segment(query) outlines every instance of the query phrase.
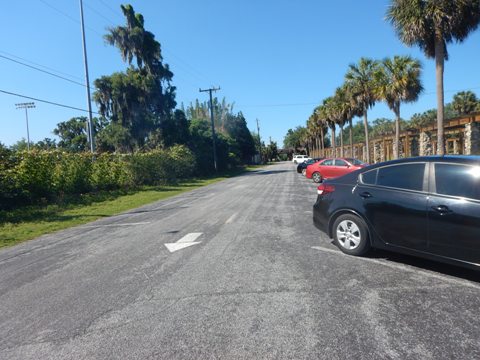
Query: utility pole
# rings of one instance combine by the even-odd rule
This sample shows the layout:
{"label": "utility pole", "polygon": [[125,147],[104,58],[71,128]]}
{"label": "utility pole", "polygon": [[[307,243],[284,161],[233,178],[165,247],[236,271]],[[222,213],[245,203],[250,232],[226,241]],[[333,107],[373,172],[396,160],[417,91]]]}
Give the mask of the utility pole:
{"label": "utility pole", "polygon": [[259,142],[259,151],[260,159],[260,163],[262,163],[262,145],[261,141],[260,132],[259,121],[257,117],[256,121],[257,125],[257,131]]}
{"label": "utility pole", "polygon": [[25,109],[26,122],[27,132],[27,150],[30,151],[30,141],[29,132],[28,113],[28,108],[34,108],[36,107],[34,102],[29,102],[27,103],[19,103],[15,104],[17,110],[18,109]]}
{"label": "utility pole", "polygon": [[87,93],[87,100],[88,112],[89,116],[87,130],[88,135],[88,139],[90,143],[90,149],[93,154],[95,150],[94,145],[94,141],[93,124],[91,102],[90,87],[88,67],[87,57],[87,53],[85,35],[84,23],[83,6],[83,1],[81,0],[80,1],[81,28],[82,34],[83,49],[84,61],[85,73]]}
{"label": "utility pole", "polygon": [[216,172],[218,171],[217,164],[216,143],[216,138],[214,124],[213,102],[212,93],[213,92],[220,90],[220,87],[216,88],[212,88],[201,90],[203,89],[199,89],[200,92],[209,92],[210,106],[211,126],[212,130],[213,146],[214,166]]}

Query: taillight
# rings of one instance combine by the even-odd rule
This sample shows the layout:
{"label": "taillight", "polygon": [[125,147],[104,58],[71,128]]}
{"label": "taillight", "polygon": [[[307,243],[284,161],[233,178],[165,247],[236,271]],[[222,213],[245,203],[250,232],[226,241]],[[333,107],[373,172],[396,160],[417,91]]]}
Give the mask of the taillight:
{"label": "taillight", "polygon": [[323,183],[318,186],[317,191],[318,195],[324,195],[331,192],[335,191],[335,186],[333,185],[327,184],[323,184]]}

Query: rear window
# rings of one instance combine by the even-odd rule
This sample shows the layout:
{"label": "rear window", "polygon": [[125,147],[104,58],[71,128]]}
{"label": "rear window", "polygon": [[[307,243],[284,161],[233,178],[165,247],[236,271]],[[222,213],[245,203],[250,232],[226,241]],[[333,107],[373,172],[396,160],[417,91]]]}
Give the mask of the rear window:
{"label": "rear window", "polygon": [[471,199],[480,200],[480,166],[435,163],[435,173],[436,193],[446,195],[462,197]]}
{"label": "rear window", "polygon": [[423,191],[423,183],[425,168],[425,163],[416,163],[412,164],[402,164],[383,167],[362,173],[360,177],[361,182],[368,185],[377,185],[395,188],[420,191]]}
{"label": "rear window", "polygon": [[425,170],[425,163],[414,163],[412,164],[401,164],[379,168],[376,183],[377,185],[402,189],[421,191],[423,188],[423,182]]}
{"label": "rear window", "polygon": [[375,169],[361,174],[361,182],[365,184],[371,185],[375,185],[376,184],[377,170],[378,169]]}

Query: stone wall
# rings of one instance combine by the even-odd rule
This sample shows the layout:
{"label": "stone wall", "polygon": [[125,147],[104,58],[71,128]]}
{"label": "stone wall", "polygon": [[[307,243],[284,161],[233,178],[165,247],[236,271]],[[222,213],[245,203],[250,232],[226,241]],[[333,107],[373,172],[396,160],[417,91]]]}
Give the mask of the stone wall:
{"label": "stone wall", "polygon": [[374,155],[372,160],[371,158],[371,162],[373,160],[374,163],[381,162],[382,160],[382,144],[379,142],[374,142],[373,147],[374,145]]}
{"label": "stone wall", "polygon": [[433,155],[432,142],[432,133],[428,131],[423,131],[425,132],[420,132],[419,141],[419,156],[426,156]]}
{"label": "stone wall", "polygon": [[464,146],[464,155],[480,154],[480,123],[470,123],[465,125]]}
{"label": "stone wall", "polygon": [[[450,145],[447,149],[450,153],[470,155],[480,155],[480,112],[474,117],[455,119],[451,120],[446,127],[445,141],[455,139],[451,147],[451,140]],[[411,129],[407,132],[403,133],[400,138],[400,157],[409,156],[427,156],[436,154],[436,131],[430,127],[429,130],[420,131]],[[387,156],[392,158],[394,143],[391,135],[384,138],[370,139],[370,159],[371,163],[385,161]],[[366,149],[364,143],[357,143],[353,145],[354,152],[353,157],[366,161]],[[331,148],[328,148],[323,152],[317,149],[312,153],[319,155],[323,153],[330,157],[335,156]],[[346,146],[344,155],[350,157],[350,153],[349,146]],[[340,147],[337,147],[337,156],[340,155]]]}

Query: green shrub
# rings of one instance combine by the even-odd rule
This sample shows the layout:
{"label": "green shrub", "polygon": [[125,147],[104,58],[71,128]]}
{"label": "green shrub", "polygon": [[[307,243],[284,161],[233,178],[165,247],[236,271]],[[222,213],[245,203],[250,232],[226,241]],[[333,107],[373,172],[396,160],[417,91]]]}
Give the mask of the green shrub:
{"label": "green shrub", "polygon": [[170,162],[167,166],[170,174],[173,174],[175,178],[184,179],[192,176],[195,170],[196,166],[195,156],[189,148],[185,146],[181,145],[174,145],[168,149],[168,157]]}
{"label": "green shrub", "polygon": [[61,195],[66,194],[80,194],[89,192],[92,188],[91,184],[92,162],[92,155],[87,153],[71,153],[63,152],[57,154],[57,162],[55,170],[54,182],[57,193]]}
{"label": "green shrub", "polygon": [[25,200],[21,198],[22,194],[19,187],[18,188],[14,169],[18,163],[19,159],[13,152],[8,150],[4,148],[0,148],[0,209],[5,209],[11,207],[17,203],[20,203]]}
{"label": "green shrub", "polygon": [[91,179],[93,188],[97,190],[113,190],[115,189],[132,187],[134,184],[133,179],[128,162],[123,155],[118,155],[107,153],[103,153],[97,156],[92,166],[92,172]]}
{"label": "green shrub", "polygon": [[23,151],[18,153],[18,163],[12,171],[14,181],[14,185],[21,197],[28,199],[30,201],[36,201],[42,199],[50,199],[55,193],[54,177],[56,165],[58,161],[57,152],[51,151],[43,151],[34,149],[29,152]]}
{"label": "green shrub", "polygon": [[113,190],[145,185],[159,185],[185,178],[191,177],[196,167],[195,158],[191,150],[182,145],[176,145],[169,148],[155,150],[145,153],[137,153],[125,155],[104,153],[98,155],[93,159],[91,153],[70,153],[57,150],[36,150],[13,153],[0,152],[0,209],[17,206],[28,203],[42,202],[70,195],[82,194],[94,190]]}

